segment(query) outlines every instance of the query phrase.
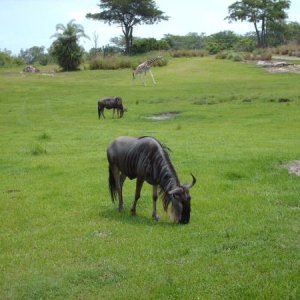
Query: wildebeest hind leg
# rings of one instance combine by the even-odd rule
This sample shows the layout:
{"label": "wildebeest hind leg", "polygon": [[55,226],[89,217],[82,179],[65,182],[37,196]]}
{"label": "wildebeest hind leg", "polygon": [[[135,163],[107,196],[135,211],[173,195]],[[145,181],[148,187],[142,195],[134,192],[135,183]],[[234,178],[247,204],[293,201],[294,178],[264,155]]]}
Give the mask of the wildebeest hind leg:
{"label": "wildebeest hind leg", "polygon": [[131,209],[131,213],[132,215],[136,215],[136,205],[139,198],[140,198],[140,194],[144,181],[143,179],[137,178],[136,183],[136,185],[135,198]]}
{"label": "wildebeest hind leg", "polygon": [[117,191],[119,202],[118,210],[121,212],[124,208],[122,193],[122,185],[124,181],[124,179],[122,179],[119,171],[117,167],[115,165],[112,169],[112,171],[115,181],[115,187]]}
{"label": "wildebeest hind leg", "polygon": [[153,187],[153,209],[152,218],[157,221],[159,220],[159,217],[157,213],[157,209],[156,205],[158,197],[157,187],[155,184]]}

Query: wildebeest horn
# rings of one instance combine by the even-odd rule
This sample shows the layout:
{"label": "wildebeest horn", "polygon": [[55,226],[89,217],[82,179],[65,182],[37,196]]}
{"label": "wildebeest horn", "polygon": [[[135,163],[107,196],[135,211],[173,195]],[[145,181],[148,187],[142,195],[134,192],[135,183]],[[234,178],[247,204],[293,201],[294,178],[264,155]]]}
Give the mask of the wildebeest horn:
{"label": "wildebeest horn", "polygon": [[177,187],[172,190],[167,193],[171,195],[179,192],[182,192],[182,188],[181,187]]}
{"label": "wildebeest horn", "polygon": [[194,177],[192,173],[191,174],[191,175],[193,179],[191,184],[188,184],[184,186],[188,189],[189,189],[193,187],[196,182],[196,178]]}

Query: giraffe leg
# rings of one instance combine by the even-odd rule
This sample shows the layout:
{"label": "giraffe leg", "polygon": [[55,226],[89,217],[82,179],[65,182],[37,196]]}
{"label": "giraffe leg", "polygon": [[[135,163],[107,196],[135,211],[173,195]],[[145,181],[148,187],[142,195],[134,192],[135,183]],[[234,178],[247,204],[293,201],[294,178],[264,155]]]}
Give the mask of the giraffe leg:
{"label": "giraffe leg", "polygon": [[141,77],[143,81],[144,86],[146,86],[146,71],[142,73],[141,76]]}
{"label": "giraffe leg", "polygon": [[156,84],[156,82],[154,78],[153,74],[150,69],[149,72],[151,76],[153,83],[154,84]]}

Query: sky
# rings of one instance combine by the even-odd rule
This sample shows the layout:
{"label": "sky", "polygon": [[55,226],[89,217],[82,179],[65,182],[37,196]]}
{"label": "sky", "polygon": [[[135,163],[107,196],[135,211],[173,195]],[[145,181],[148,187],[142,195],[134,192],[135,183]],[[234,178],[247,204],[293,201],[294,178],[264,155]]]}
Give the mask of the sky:
{"label": "sky", "polygon": [[[14,55],[18,55],[21,49],[25,50],[35,46],[49,48],[55,38],[50,37],[56,33],[56,25],[60,23],[66,25],[70,20],[75,19],[75,23],[82,25],[86,34],[90,37],[90,40],[81,38],[80,43],[87,51],[94,46],[94,36],[97,35],[98,46],[109,45],[111,37],[118,37],[122,35],[121,28],[116,25],[110,26],[99,21],[90,20],[85,18],[86,13],[95,13],[100,12],[98,5],[100,0],[0,0],[0,50],[9,50]],[[238,34],[244,34],[254,30],[252,23],[242,22],[227,23],[229,22],[223,19],[228,15],[228,6],[236,1],[234,0],[155,0],[157,7],[170,17],[169,21],[163,21],[154,25],[140,25],[135,27],[133,31],[134,36],[143,38],[152,37],[159,39],[163,38],[165,34],[185,35],[191,32],[195,32],[199,34],[204,33],[208,35],[221,31],[230,30]],[[291,0],[291,4],[290,8],[287,12],[289,17],[288,21],[295,21],[300,22],[300,0]]]}

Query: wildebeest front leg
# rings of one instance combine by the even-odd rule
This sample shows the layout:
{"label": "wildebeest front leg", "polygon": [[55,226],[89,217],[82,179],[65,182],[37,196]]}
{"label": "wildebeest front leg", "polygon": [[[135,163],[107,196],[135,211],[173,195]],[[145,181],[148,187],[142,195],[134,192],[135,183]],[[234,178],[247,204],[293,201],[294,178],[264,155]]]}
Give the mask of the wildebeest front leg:
{"label": "wildebeest front leg", "polygon": [[140,198],[140,194],[144,181],[143,179],[137,178],[136,183],[136,185],[135,198],[131,209],[131,213],[132,215],[136,215],[136,205],[139,198]]}
{"label": "wildebeest front leg", "polygon": [[157,187],[155,184],[153,187],[153,209],[152,218],[157,221],[159,220],[159,217],[157,213],[157,209],[156,205],[158,197]]}

